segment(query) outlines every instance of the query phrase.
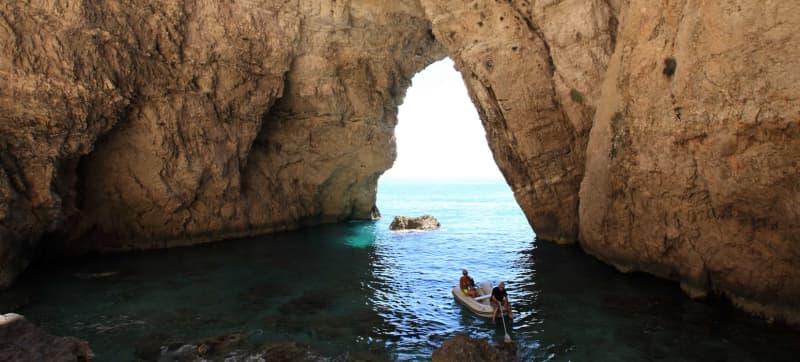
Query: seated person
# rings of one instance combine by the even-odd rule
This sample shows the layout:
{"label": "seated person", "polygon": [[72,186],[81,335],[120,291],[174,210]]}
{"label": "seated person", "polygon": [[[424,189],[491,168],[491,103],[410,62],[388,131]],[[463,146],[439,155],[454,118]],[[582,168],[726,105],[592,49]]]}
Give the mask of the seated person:
{"label": "seated person", "polygon": [[462,271],[462,276],[460,279],[460,288],[464,294],[471,297],[475,297],[478,295],[478,291],[475,288],[474,280],[468,276],[468,272],[465,268]]}

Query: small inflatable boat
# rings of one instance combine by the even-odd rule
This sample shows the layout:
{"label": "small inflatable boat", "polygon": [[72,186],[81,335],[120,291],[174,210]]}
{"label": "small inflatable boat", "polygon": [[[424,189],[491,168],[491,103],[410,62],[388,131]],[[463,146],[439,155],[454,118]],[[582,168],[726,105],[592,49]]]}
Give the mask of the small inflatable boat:
{"label": "small inflatable boat", "polygon": [[492,287],[490,283],[482,281],[476,289],[479,296],[474,298],[466,295],[463,292],[458,286],[453,287],[452,293],[456,301],[463,305],[472,312],[484,318],[491,318],[493,313],[493,308],[490,302]]}

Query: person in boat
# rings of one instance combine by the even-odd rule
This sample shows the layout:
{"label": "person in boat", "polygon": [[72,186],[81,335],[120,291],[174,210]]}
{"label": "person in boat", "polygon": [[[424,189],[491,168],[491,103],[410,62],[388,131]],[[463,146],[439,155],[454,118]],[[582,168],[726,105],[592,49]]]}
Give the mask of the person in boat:
{"label": "person in boat", "polygon": [[460,279],[460,288],[464,294],[473,298],[478,295],[477,289],[476,291],[474,280],[468,275],[468,271],[466,269],[462,269],[462,276]]}
{"label": "person in boat", "polygon": [[493,288],[492,293],[491,299],[494,310],[492,317],[492,322],[495,323],[496,318],[499,308],[504,307],[507,312],[509,319],[513,319],[513,315],[506,291],[504,286],[504,282],[500,282],[497,286]]}

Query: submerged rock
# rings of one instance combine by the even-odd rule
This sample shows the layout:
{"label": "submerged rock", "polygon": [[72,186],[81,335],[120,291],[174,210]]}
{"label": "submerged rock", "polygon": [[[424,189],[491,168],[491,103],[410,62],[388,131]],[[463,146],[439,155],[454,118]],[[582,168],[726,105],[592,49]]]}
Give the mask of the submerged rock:
{"label": "submerged rock", "polygon": [[275,342],[263,347],[263,356],[266,361],[284,362],[307,361],[322,361],[323,359],[308,348],[295,342]]}
{"label": "submerged rock", "polygon": [[[245,336],[240,333],[233,333],[214,337],[203,338],[189,343],[178,342],[159,347],[158,361],[195,361],[211,359],[212,360],[220,360],[228,356],[235,355],[239,348],[245,341]],[[153,352],[152,345],[144,345],[143,348],[137,346],[137,357],[152,358],[151,353]]]}
{"label": "submerged rock", "polygon": [[196,354],[202,357],[221,357],[232,351],[243,343],[245,339],[244,335],[236,333],[215,337],[202,339],[192,344],[197,345]]}
{"label": "submerged rock", "polygon": [[417,217],[395,216],[392,222],[389,226],[390,230],[432,230],[440,227],[440,223],[434,216],[428,215],[424,215]]}
{"label": "submerged rock", "polygon": [[95,357],[87,342],[74,337],[62,337],[51,335],[27,320],[19,314],[11,313],[0,315],[0,361],[87,361]]}
{"label": "submerged rock", "polygon": [[170,337],[162,333],[153,333],[142,337],[136,340],[133,345],[134,349],[134,357],[140,360],[150,361],[157,360],[162,352],[162,348],[167,349],[162,343]]}
{"label": "submerged rock", "polygon": [[432,355],[432,362],[448,362],[477,361],[498,362],[510,360],[509,355],[499,348],[491,345],[487,340],[483,339],[472,338],[464,334],[457,334],[456,336],[445,341],[442,346],[434,351]]}
{"label": "submerged rock", "polygon": [[116,275],[120,273],[116,271],[110,271],[106,272],[84,273],[75,273],[72,275],[80,279],[96,279],[108,277]]}

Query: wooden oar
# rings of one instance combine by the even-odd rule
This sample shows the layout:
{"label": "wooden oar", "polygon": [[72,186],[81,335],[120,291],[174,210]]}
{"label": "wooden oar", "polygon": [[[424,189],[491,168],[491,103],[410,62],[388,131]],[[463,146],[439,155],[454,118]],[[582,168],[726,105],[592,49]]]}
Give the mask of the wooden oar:
{"label": "wooden oar", "polygon": [[481,301],[487,299],[491,297],[491,294],[486,294],[488,295],[479,296],[474,298],[474,300],[479,301]]}

